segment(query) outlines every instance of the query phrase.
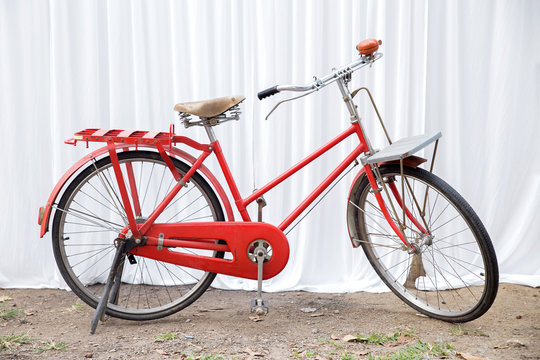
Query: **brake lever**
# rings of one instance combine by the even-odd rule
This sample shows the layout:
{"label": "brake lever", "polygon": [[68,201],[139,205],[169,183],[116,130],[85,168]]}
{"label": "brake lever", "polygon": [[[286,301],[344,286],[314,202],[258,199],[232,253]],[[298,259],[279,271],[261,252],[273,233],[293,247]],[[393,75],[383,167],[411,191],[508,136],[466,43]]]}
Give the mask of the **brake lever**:
{"label": "brake lever", "polygon": [[277,103],[267,115],[266,114],[265,120],[268,120],[269,116],[277,109],[277,107],[286,102],[292,101],[303,97],[311,94],[319,89],[318,87],[317,87],[312,90],[299,96],[283,100]]}

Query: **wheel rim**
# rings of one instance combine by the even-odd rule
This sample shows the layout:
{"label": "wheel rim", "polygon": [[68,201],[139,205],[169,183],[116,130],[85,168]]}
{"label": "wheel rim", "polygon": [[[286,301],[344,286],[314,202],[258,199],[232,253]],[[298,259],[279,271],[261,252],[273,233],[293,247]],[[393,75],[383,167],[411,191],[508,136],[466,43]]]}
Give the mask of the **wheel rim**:
{"label": "wheel rim", "polygon": [[[94,307],[98,302],[111,265],[115,250],[113,241],[127,223],[111,163],[106,158],[92,164],[90,173],[83,178],[69,195],[64,204],[57,209],[61,214],[58,230],[59,255],[68,277],[66,280],[71,287],[76,286],[84,295],[83,299]],[[216,274],[135,256],[136,264],[130,264],[126,257],[122,267],[121,284],[116,304],[108,304],[108,308],[119,313],[144,316],[184,307],[197,292],[206,288]],[[128,180],[126,163],[131,163],[141,210],[137,217],[137,222],[143,222],[176,183],[174,178],[163,161],[151,153],[147,156],[129,157],[127,153],[120,153],[119,158],[124,179],[132,204],[133,198]],[[200,221],[220,221],[218,211],[194,176],[157,219],[155,223],[170,223]],[[207,250],[183,249],[176,248],[171,250],[206,256],[223,256],[223,254]],[[178,169],[181,174],[186,172]]]}
{"label": "wheel rim", "polygon": [[[481,304],[486,291],[487,269],[483,251],[471,224],[451,201],[437,188],[420,178],[406,173],[404,186],[406,206],[423,227],[427,229],[432,236],[423,235],[406,215],[405,220],[405,236],[410,243],[418,249],[415,253],[406,248],[386,221],[369,186],[365,186],[357,205],[353,204],[358,210],[359,236],[366,253],[375,269],[389,287],[400,296],[420,311],[446,318],[456,318],[471,313]],[[386,172],[383,175],[390,197],[383,190],[381,193],[394,220],[398,218],[403,223],[402,209],[396,199],[391,195],[390,184],[393,180],[400,195],[402,190],[401,176],[399,171]],[[425,214],[422,221],[422,210]],[[390,206],[389,199],[393,202]]]}

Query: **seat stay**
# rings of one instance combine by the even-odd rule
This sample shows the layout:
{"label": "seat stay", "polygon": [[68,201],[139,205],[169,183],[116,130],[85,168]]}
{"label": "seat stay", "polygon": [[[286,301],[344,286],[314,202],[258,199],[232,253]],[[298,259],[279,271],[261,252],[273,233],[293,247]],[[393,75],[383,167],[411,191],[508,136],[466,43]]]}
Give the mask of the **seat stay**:
{"label": "seat stay", "polygon": [[139,231],[143,236],[153,224],[155,221],[170,203],[182,188],[186,185],[189,180],[193,175],[199,168],[207,157],[211,154],[212,150],[207,150],[202,153],[197,159],[190,169],[181,179],[177,179],[177,183],[171,190],[154,210],[148,218],[140,228]]}

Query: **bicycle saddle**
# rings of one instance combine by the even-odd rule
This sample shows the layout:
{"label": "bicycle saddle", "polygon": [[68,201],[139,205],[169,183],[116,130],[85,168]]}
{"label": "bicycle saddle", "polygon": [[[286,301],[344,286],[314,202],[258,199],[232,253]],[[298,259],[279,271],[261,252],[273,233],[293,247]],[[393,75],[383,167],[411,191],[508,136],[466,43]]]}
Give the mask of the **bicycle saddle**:
{"label": "bicycle saddle", "polygon": [[174,110],[182,113],[186,113],[205,118],[211,118],[221,114],[243,101],[246,97],[239,95],[232,96],[229,96],[207,100],[179,103],[175,105]]}
{"label": "bicycle saddle", "polygon": [[371,55],[376,51],[378,50],[379,46],[379,45],[383,45],[381,40],[371,39],[367,39],[362,41],[357,45],[357,50],[363,55]]}

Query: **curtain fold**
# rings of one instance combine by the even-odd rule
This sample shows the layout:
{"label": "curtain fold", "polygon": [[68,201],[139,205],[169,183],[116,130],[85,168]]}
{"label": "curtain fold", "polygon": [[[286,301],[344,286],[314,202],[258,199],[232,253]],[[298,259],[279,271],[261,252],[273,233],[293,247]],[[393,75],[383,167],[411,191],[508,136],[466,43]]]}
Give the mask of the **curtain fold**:
{"label": "curtain fold", "polygon": [[[91,127],[166,131],[177,116],[172,110],[175,103],[234,94],[245,94],[241,120],[215,128],[243,196],[249,195],[348,126],[348,115],[335,84],[310,96],[281,106],[266,122],[264,118],[282,94],[259,102],[255,93],[274,84],[303,84],[353,60],[357,54],[353,47],[362,39],[372,37],[383,39],[383,58],[371,67],[355,73],[351,87],[369,86],[393,139],[439,130],[443,133],[434,172],[455,187],[476,210],[491,235],[498,257],[502,281],[540,286],[540,266],[535,256],[540,252],[540,156],[534,136],[540,132],[540,49],[537,45],[540,28],[540,2],[532,0],[510,1],[283,1],[98,1],[86,2],[30,0],[21,2],[0,0],[0,130],[3,135],[1,147],[4,160],[0,190],[0,235],[5,248],[0,267],[0,287],[66,287],[55,266],[49,233],[40,240],[36,214],[63,172],[88,151],[84,146],[70,147],[62,143],[76,131]],[[360,249],[351,249],[346,226],[346,197],[355,172],[351,173],[288,236],[292,253],[285,271],[264,283],[267,291],[300,289],[314,291],[385,291],[386,287],[379,280]],[[264,220],[277,225],[353,148],[349,140],[265,196]],[[385,139],[368,99],[358,96],[359,112],[376,148],[385,147]],[[255,289],[255,282],[218,275],[215,286],[230,289]],[[205,142],[205,132],[197,128],[184,129],[177,122],[177,132]],[[223,180],[216,161],[211,159],[210,168]],[[248,209],[256,218],[256,205]]]}

